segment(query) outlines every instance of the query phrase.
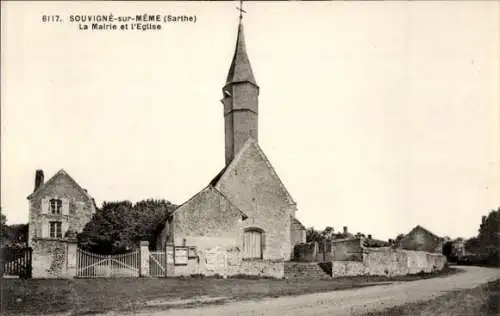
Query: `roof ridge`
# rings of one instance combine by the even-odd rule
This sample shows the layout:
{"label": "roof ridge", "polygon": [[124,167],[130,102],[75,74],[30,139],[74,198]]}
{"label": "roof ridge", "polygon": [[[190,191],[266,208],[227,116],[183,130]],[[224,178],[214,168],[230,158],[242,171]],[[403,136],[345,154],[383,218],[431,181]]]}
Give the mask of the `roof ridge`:
{"label": "roof ridge", "polygon": [[[93,200],[93,198],[85,189],[81,187],[81,185],[70,176],[70,174],[63,169],[60,169],[48,180],[40,185],[37,189],[37,190],[31,193],[27,198],[27,199],[31,199],[35,196],[45,188],[52,182],[53,182],[55,178],[59,175],[63,175],[67,177],[81,192],[82,194],[90,200]],[[95,205],[95,200],[94,203]]]}

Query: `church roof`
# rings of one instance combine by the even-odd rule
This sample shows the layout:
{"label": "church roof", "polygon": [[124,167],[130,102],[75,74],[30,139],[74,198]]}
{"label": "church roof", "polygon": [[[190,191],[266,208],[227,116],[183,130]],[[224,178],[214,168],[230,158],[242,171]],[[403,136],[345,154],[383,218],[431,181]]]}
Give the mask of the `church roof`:
{"label": "church roof", "polygon": [[210,181],[209,185],[212,186],[216,186],[216,185],[222,176],[225,172],[228,166],[225,167]]}
{"label": "church roof", "polygon": [[249,82],[257,86],[246,50],[246,47],[244,35],[243,25],[240,20],[238,28],[238,32],[235,50],[232,62],[227,76],[226,83],[227,84],[239,82]]}
{"label": "church roof", "polygon": [[225,200],[240,213],[242,219],[246,219],[249,217],[242,210],[233,203],[221,192],[213,186],[209,185],[194,195],[186,201],[177,207],[169,216],[171,216],[183,210],[184,210],[184,206],[188,204],[203,193],[208,191],[213,192],[220,196],[221,197]]}

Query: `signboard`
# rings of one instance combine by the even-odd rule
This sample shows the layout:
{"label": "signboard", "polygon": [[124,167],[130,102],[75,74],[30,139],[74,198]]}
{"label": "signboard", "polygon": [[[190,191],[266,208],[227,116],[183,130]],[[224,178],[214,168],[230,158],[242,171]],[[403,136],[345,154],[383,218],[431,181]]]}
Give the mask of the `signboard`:
{"label": "signboard", "polygon": [[188,263],[188,248],[186,247],[176,247],[175,250],[175,264],[178,265],[187,265]]}

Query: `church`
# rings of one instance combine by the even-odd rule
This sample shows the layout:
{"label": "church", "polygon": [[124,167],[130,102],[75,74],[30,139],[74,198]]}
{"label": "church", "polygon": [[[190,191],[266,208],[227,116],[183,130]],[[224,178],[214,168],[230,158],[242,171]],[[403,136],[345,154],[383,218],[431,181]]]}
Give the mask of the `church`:
{"label": "church", "polygon": [[177,208],[168,219],[155,247],[162,250],[169,245],[193,247],[199,253],[206,249],[219,248],[230,249],[237,252],[240,259],[288,261],[292,259],[293,249],[296,244],[305,242],[305,228],[296,217],[297,205],[274,169],[258,142],[259,87],[253,73],[247,52],[241,15],[240,14],[235,50],[225,84],[222,89],[222,97],[225,133],[225,166],[209,183],[206,187]]}

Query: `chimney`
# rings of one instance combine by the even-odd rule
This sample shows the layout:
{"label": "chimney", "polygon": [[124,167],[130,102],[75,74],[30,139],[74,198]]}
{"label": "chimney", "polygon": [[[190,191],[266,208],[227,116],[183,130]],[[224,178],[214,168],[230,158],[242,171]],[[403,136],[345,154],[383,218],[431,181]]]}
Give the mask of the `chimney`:
{"label": "chimney", "polygon": [[348,232],[348,228],[349,227],[345,226],[343,228],[343,234],[347,234]]}
{"label": "chimney", "polygon": [[370,234],[368,234],[367,238],[370,239],[372,239],[372,235]]}
{"label": "chimney", "polygon": [[43,170],[36,170],[35,181],[35,185],[34,192],[38,190],[38,189],[44,182],[44,175]]}

